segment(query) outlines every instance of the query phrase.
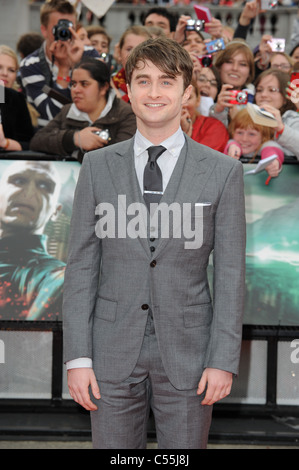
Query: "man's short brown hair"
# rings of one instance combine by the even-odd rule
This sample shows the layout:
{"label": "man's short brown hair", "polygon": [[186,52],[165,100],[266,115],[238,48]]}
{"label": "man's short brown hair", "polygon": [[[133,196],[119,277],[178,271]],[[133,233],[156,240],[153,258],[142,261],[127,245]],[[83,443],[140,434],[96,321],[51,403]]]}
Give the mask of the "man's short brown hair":
{"label": "man's short brown hair", "polygon": [[155,38],[149,39],[136,46],[130,54],[126,63],[125,70],[127,83],[130,84],[132,76],[134,70],[139,68],[142,63],[144,66],[147,61],[152,62],[155,66],[168,75],[173,78],[182,74],[184,85],[184,91],[190,84],[192,79],[193,67],[193,63],[188,52],[176,41],[165,37]]}
{"label": "man's short brown hair", "polygon": [[40,13],[40,21],[43,26],[47,26],[48,24],[50,14],[54,12],[58,12],[64,14],[72,15],[76,15],[76,11],[72,4],[65,0],[47,0],[41,8]]}

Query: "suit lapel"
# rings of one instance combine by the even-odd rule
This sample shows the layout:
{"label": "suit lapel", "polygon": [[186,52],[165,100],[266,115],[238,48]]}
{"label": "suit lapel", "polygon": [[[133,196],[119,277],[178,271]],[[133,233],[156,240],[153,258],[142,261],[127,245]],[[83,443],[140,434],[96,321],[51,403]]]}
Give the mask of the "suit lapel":
{"label": "suit lapel", "polygon": [[[112,182],[115,188],[116,194],[119,196],[126,196],[118,199],[118,201],[127,215],[127,208],[132,204],[136,205],[137,209],[139,205],[145,210],[138,213],[138,220],[141,224],[140,229],[141,233],[147,234],[147,209],[139,185],[135,169],[134,158],[134,138],[125,141],[118,151],[117,151],[106,160],[109,168]],[[148,255],[149,250],[147,236],[143,237],[137,237]],[[130,220],[126,214],[126,225]]]}
{"label": "suit lapel", "polygon": [[[206,155],[202,145],[202,151],[198,149],[198,144],[195,144],[190,138],[186,138],[186,142],[181,152],[179,160],[182,158],[181,162],[178,161],[178,168],[176,167],[171,178],[161,201],[169,205],[174,202],[178,203],[182,209],[184,203],[189,203],[194,206],[194,205],[200,198],[202,192],[214,168],[215,163],[212,163]],[[172,231],[169,238],[161,238],[156,248],[155,255],[157,256],[170,240]],[[178,227],[173,226],[173,231],[175,231]],[[182,218],[181,220],[177,223],[182,223]]]}

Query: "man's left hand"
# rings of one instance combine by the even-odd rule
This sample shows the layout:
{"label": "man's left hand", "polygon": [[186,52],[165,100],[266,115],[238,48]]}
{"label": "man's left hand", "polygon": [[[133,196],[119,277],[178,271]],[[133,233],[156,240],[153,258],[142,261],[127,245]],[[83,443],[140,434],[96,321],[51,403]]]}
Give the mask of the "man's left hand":
{"label": "man's left hand", "polygon": [[204,405],[211,405],[220,400],[224,398],[230,394],[232,383],[232,373],[218,369],[210,368],[206,368],[203,373],[200,381],[198,385],[197,394],[199,395],[203,393],[206,388],[205,396],[201,404]]}

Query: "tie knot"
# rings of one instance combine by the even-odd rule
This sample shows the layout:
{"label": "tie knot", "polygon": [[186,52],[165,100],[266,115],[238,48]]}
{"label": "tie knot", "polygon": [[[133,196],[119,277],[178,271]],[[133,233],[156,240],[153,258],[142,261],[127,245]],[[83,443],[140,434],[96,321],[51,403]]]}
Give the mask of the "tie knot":
{"label": "tie knot", "polygon": [[166,148],[162,146],[152,146],[147,149],[148,151],[149,157],[148,162],[153,163],[151,162],[155,162],[158,159],[160,155],[166,151]]}

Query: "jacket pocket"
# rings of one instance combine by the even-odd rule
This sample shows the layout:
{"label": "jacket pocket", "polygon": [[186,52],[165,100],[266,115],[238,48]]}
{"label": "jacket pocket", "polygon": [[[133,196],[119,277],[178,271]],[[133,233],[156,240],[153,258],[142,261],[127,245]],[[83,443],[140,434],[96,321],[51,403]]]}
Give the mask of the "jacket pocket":
{"label": "jacket pocket", "polygon": [[202,304],[190,306],[184,308],[184,325],[186,328],[201,327],[207,327],[211,324],[212,316],[212,306],[210,302],[206,304]]}
{"label": "jacket pocket", "polygon": [[117,306],[117,301],[113,301],[99,297],[98,298],[96,303],[95,312],[95,316],[100,319],[112,322],[114,322],[116,318]]}

